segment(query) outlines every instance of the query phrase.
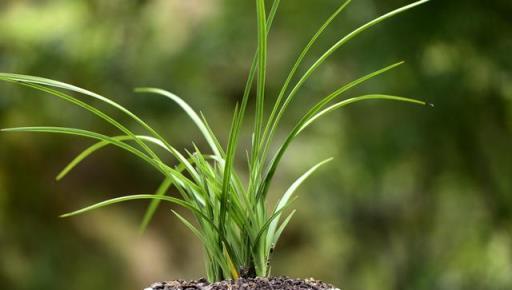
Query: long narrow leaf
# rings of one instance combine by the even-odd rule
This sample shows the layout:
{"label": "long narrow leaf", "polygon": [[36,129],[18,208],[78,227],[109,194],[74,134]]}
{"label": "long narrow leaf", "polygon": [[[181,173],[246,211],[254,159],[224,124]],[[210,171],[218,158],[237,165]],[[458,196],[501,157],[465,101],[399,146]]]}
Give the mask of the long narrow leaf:
{"label": "long narrow leaf", "polygon": [[223,171],[223,178],[221,195],[220,206],[219,224],[219,228],[221,232],[219,242],[224,238],[225,232],[225,222],[228,206],[230,191],[230,187],[231,173],[233,166],[234,159],[236,151],[235,144],[236,144],[235,139],[238,137],[235,131],[236,129],[236,123],[237,119],[239,113],[238,106],[236,106],[232,125],[231,126],[230,139],[228,142],[228,147],[226,157],[226,164]]}
{"label": "long narrow leaf", "polygon": [[[305,128],[304,125],[310,118],[307,118],[297,124],[287,138],[283,143],[275,155],[270,164],[270,166],[261,187],[258,192],[258,198],[262,198],[266,196],[267,191],[276,169],[281,159],[286,151],[288,147],[298,134]],[[412,99],[391,97],[389,96],[383,97],[383,95],[374,95],[374,97],[369,96],[365,96],[348,99],[351,101],[344,103],[342,102],[344,105],[336,107],[338,108],[343,106],[361,101],[373,99],[383,99],[397,101],[403,101],[417,104],[422,105],[426,105],[426,103],[422,101]]]}
{"label": "long narrow leaf", "polygon": [[[275,247],[282,233],[296,212],[296,210],[293,210],[282,223],[277,230],[274,235],[274,238],[272,242],[271,247]],[[269,255],[272,251],[272,249],[269,249]]]}
{"label": "long narrow leaf", "polygon": [[[253,252],[257,251],[259,246],[261,246],[260,241],[262,241],[266,242],[266,240],[261,240],[261,239],[270,226],[273,221],[280,216],[283,211],[291,204],[291,201],[286,204],[280,209],[274,212],[273,213],[265,222],[259,229],[253,243]],[[293,202],[296,199],[292,199]]]}
{"label": "long narrow leaf", "polygon": [[403,64],[403,62],[398,62],[366,75],[355,80],[343,86],[334,92],[330,94],[317,103],[299,120],[292,131],[288,135],[284,143],[280,146],[277,154],[270,163],[269,168],[263,181],[260,185],[260,188],[257,190],[258,198],[261,198],[266,192],[279,163],[280,159],[291,142],[296,136],[299,130],[307,120],[323,108],[328,103],[338,96],[352,88],[365,82],[375,77],[391,70]]}
{"label": "long narrow leaf", "polygon": [[286,109],[297,93],[303,85],[311,76],[332,54],[349,41],[358,35],[381,22],[429,1],[431,0],[421,0],[397,9],[372,20],[354,30],[341,39],[327,50],[324,54],[313,63],[300,79],[287,96],[283,104],[279,110],[274,121],[273,121],[268,138],[272,137]]}
{"label": "long narrow leaf", "polygon": [[[289,86],[289,85],[306,56],[319,37],[321,36],[326,29],[341,12],[347,7],[351,0],[348,0],[343,3],[339,7],[322,25],[313,36],[300,54],[289,73],[283,85],[275,102],[271,113],[266,126],[263,139],[267,136],[269,128],[272,123],[281,104],[283,98]],[[268,139],[266,142],[268,143]]]}
{"label": "long narrow leaf", "polygon": [[[233,138],[230,135],[230,139],[233,144],[228,144],[228,147],[232,146],[237,149],[239,136],[244,119],[245,113],[248,103],[249,96],[251,92],[252,87],[256,73],[257,68],[260,63],[259,60],[260,50],[259,48],[260,44],[258,44],[258,47],[252,61],[245,87],[239,112],[235,112],[233,118],[234,120],[235,128],[232,129],[230,134],[234,135]],[[268,37],[269,32],[280,4],[280,0],[274,0],[267,20],[266,27],[266,33]],[[252,167],[251,162],[249,162],[249,167]],[[236,152],[232,153],[236,155]]]}
{"label": "long narrow leaf", "polygon": [[266,80],[267,44],[267,37],[265,0],[256,0],[257,12],[258,34],[258,76],[257,81],[256,104],[254,131],[253,137],[254,135],[252,158],[252,166],[255,166],[255,163],[258,157],[263,125],[264,111],[265,86]]}
{"label": "long narrow leaf", "polygon": [[98,133],[80,129],[73,128],[59,127],[41,126],[36,127],[25,127],[9,128],[1,129],[1,131],[6,132],[30,132],[49,133],[53,133],[71,135],[81,136],[103,141],[107,142],[130,152],[139,157],[150,164],[165,175],[167,173],[163,164],[149,157],[140,151],[133,147],[123,142],[117,140],[113,138]]}
{"label": "long narrow leaf", "polygon": [[177,211],[172,210],[172,212],[189,230],[201,240],[202,244],[206,246],[210,250],[210,254],[215,256],[216,260],[218,261],[218,265],[220,265],[225,273],[232,273],[233,269],[231,268],[229,264],[224,257],[225,257],[223,253],[219,253],[215,247],[216,246],[209,246],[212,239],[209,239],[199,230],[190,222],[185,218],[176,212]]}
{"label": "long narrow leaf", "polygon": [[142,141],[137,138],[131,131],[111,117],[100,110],[74,97],[56,90],[40,85],[34,82],[25,81],[15,78],[10,78],[7,76],[11,74],[0,74],[0,80],[8,81],[13,82],[17,84],[35,89],[40,91],[45,92],[69,102],[78,106],[90,112],[109,123],[120,130],[124,133],[131,137],[153,158],[159,160],[158,156]]}
{"label": "long narrow leaf", "polygon": [[326,108],[320,112],[316,114],[310,118],[300,128],[297,133],[298,134],[316,120],[321,117],[328,113],[345,106],[353,103],[365,100],[387,100],[396,101],[407,102],[424,106],[428,104],[424,101],[396,96],[385,95],[379,94],[370,94],[372,95],[367,95],[356,97],[341,101]]}
{"label": "long narrow leaf", "polygon": [[[301,186],[304,181],[323,165],[333,160],[330,158],[320,162],[311,168],[306,172],[302,175],[294,182],[292,184],[281,198],[278,203],[274,211],[274,213],[278,212],[285,207],[288,203],[290,199],[297,189]],[[280,219],[280,215],[278,215],[271,223],[268,230],[267,235],[267,245],[273,244],[274,236],[276,229]]]}
{"label": "long narrow leaf", "polygon": [[[108,141],[100,141],[87,148],[78,155],[64,168],[60,171],[55,180],[60,180],[63,178],[80,163],[85,159],[92,154],[108,145],[113,144]],[[161,147],[166,150],[169,150],[160,140],[152,137],[141,135],[136,135],[137,138],[157,145]],[[110,137],[116,140],[121,141],[134,140],[134,138],[125,134],[124,136],[120,136]]]}
{"label": "long narrow leaf", "polygon": [[[36,87],[39,85],[54,87],[72,91],[94,98],[108,104],[121,111],[137,122],[139,124],[151,134],[165,144],[173,153],[179,161],[187,165],[187,168],[193,177],[197,178],[197,174],[193,168],[181,154],[176,150],[158,133],[150,126],[135,114],[119,104],[103,96],[85,89],[61,82],[49,79],[38,77],[25,75],[4,73],[0,73],[0,79],[24,83]],[[142,142],[139,144],[144,147],[144,149],[150,153],[152,157],[160,161],[156,155]],[[127,131],[126,134],[134,136],[131,132]]]}
{"label": "long narrow leaf", "polygon": [[52,133],[81,136],[112,143],[112,144],[130,152],[144,160],[161,172],[165,176],[173,176],[175,184],[180,187],[184,187],[193,190],[198,187],[186,177],[176,170],[173,169],[163,163],[150,158],[138,150],[127,144],[101,134],[80,129],[60,127],[19,127],[17,128],[11,128],[3,129],[0,131],[11,132],[29,132]]}
{"label": "long narrow leaf", "polygon": [[[148,226],[155,213],[160,201],[162,201],[158,199],[153,199],[155,200],[152,200],[145,213],[142,221],[139,227],[139,233],[144,233]],[[166,177],[162,183],[160,185],[157,190],[154,194],[154,196],[158,196],[160,197],[165,195],[167,191],[171,186],[173,182],[173,179],[169,177]]]}
{"label": "long narrow leaf", "polygon": [[61,215],[60,217],[64,218],[79,215],[101,208],[120,203],[128,201],[139,200],[149,200],[147,199],[153,200],[157,199],[165,201],[176,204],[195,212],[198,210],[194,206],[184,200],[172,197],[164,196],[158,196],[150,194],[141,194],[137,195],[132,195],[115,198],[103,201],[83,208],[78,210]]}
{"label": "long narrow leaf", "polygon": [[138,88],[134,91],[141,93],[150,93],[164,96],[173,101],[181,107],[196,125],[201,132],[215,155],[220,157],[221,155],[218,147],[217,146],[218,142],[216,141],[216,137],[211,133],[197,113],[183,99],[167,91],[161,89],[155,88]]}

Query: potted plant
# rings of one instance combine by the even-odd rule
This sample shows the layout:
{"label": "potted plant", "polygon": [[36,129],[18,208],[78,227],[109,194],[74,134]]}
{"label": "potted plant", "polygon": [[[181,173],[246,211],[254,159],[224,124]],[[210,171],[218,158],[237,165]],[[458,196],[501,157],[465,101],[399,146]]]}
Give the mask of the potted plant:
{"label": "potted plant", "polygon": [[[304,59],[323,32],[347,6],[351,0],[345,2],[325,21],[302,51],[290,71],[270,111],[264,110],[267,55],[267,37],[281,0],[274,0],[268,14],[264,0],[256,0],[258,32],[258,44],[241,101],[235,106],[227,144],[223,146],[210,127],[205,117],[194,110],[181,98],[165,90],[154,88],[137,88],[136,92],[160,95],[176,103],[193,121],[204,137],[209,148],[207,153],[195,146],[192,152],[180,152],[141,118],[118,103],[91,91],[58,81],[39,77],[6,73],[0,73],[0,79],[38,90],[62,99],[82,108],[120,130],[120,135],[110,136],[82,129],[63,127],[23,127],[3,129],[4,132],[40,132],[73,135],[95,139],[96,143],[87,148],[68,164],[57,176],[57,180],[61,179],[87,157],[106,146],[115,146],[125,150],[144,161],[162,176],[162,183],[153,194],[129,195],[107,200],[61,216],[69,217],[114,204],[134,200],[151,200],[140,227],[144,231],[162,201],[176,204],[190,210],[195,220],[195,224],[173,210],[175,216],[201,240],[206,257],[206,279],[188,282],[178,280],[165,283],[155,283],[149,289],[199,288],[204,289],[257,288],[300,289],[326,289],[335,287],[319,281],[271,277],[270,258],[281,235],[296,211],[288,212],[296,190],[311,174],[332,159],[324,160],[313,166],[295,181],[272,208],[267,206],[266,200],[273,177],[290,144],[310,125],[326,114],[354,103],[367,100],[386,100],[406,102],[421,105],[428,105],[424,101],[396,96],[379,94],[372,94],[337,100],[342,94],[367,81],[400,66],[403,62],[395,63],[361,77],[343,86],[321,99],[304,114],[287,135],[286,139],[273,152],[271,145],[275,145],[274,136],[287,109],[305,83],[320,66],[337,50],[352,39],[380,22],[429,1],[422,0],[392,11],[365,24],[343,37],[318,58],[292,86],[293,81]],[[250,146],[247,150],[248,182],[241,181],[239,169],[233,166],[239,146],[239,137],[254,83],[256,87],[254,122]],[[138,135],[104,111],[85,102],[83,98],[96,99],[125,114],[146,131],[146,135]],[[176,160],[176,164],[167,164],[155,150],[154,146],[161,147]],[[167,192],[172,186],[178,192],[179,196],[168,196]]]}

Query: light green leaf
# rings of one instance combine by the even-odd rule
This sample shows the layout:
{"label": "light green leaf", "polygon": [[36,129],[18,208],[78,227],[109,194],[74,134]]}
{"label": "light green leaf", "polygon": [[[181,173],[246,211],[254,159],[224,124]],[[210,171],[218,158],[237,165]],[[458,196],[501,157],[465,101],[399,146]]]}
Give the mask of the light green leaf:
{"label": "light green leaf", "polygon": [[170,99],[179,105],[186,113],[199,129],[205,138],[210,147],[215,155],[220,157],[221,156],[218,146],[217,148],[218,141],[216,141],[216,137],[208,129],[199,116],[184,100],[174,94],[164,90],[156,88],[138,88],[134,91],[141,93],[150,93],[164,96]]}
{"label": "light green leaf", "polygon": [[419,105],[426,106],[427,102],[414,99],[395,96],[386,95],[378,94],[373,94],[371,95],[367,95],[356,97],[341,101],[326,108],[320,112],[316,114],[307,120],[300,128],[297,133],[298,134],[316,120],[326,114],[350,104],[366,100],[387,100],[405,102],[411,103]]}
{"label": "light green leaf", "polygon": [[[139,232],[140,234],[144,233],[148,226],[161,200],[159,199],[153,199],[148,207],[141,223],[139,227]],[[165,196],[165,195],[167,191],[171,186],[173,182],[173,179],[169,177],[166,177],[154,194],[154,196],[159,196],[157,197]]]}
{"label": "light green leaf", "polygon": [[[284,83],[276,100],[266,126],[265,128],[264,137],[265,138],[269,132],[270,126],[272,124],[280,106],[283,98],[292,80],[303,61],[317,40],[323,33],[326,29],[341,12],[347,7],[351,0],[349,0],[340,5],[340,6],[323,24],[317,31],[303,50],[300,54],[289,73],[287,78]],[[269,139],[262,141],[266,142],[268,147]]]}
{"label": "light green leaf", "polygon": [[273,123],[270,130],[269,138],[273,135],[285,111],[289,104],[294,98],[299,90],[301,89],[304,84],[312,75],[332,54],[349,41],[363,32],[387,19],[391,18],[397,15],[429,1],[431,0],[421,0],[394,10],[370,21],[354,30],[341,39],[327,50],[325,53],[314,62],[299,80],[287,96],[283,104],[279,110]]}
{"label": "light green leaf", "polygon": [[[275,213],[283,209],[288,203],[290,199],[294,193],[307,178],[323,165],[331,161],[334,158],[330,158],[320,162],[311,168],[297,179],[287,190],[281,198],[278,203],[273,213]],[[274,240],[275,240],[274,236],[280,217],[280,213],[272,222],[269,227],[267,235],[267,244],[268,246],[272,245]]]}
{"label": "light green leaf", "polygon": [[[100,141],[87,148],[78,155],[57,175],[56,180],[60,180],[63,178],[73,169],[86,158],[95,152],[106,146],[113,144],[108,141]],[[155,144],[170,152],[168,148],[158,139],[152,137],[141,135],[137,135],[136,138]],[[121,141],[134,140],[134,138],[125,134],[124,136],[120,136],[110,137],[116,140]]]}
{"label": "light green leaf", "polygon": [[165,201],[176,204],[196,212],[198,210],[194,206],[184,200],[166,196],[158,196],[150,194],[140,194],[138,195],[132,195],[115,198],[103,201],[81,209],[68,213],[61,215],[62,218],[74,216],[86,213],[87,212],[119,203],[128,201],[139,200],[148,200],[146,199],[154,200],[156,199]]}
{"label": "light green leaf", "polygon": [[[273,247],[275,247],[281,235],[286,227],[289,223],[292,218],[296,212],[296,210],[293,210],[282,223],[277,230],[278,231],[275,231],[274,237],[270,246]],[[273,252],[272,251],[272,249],[268,249],[269,253]]]}

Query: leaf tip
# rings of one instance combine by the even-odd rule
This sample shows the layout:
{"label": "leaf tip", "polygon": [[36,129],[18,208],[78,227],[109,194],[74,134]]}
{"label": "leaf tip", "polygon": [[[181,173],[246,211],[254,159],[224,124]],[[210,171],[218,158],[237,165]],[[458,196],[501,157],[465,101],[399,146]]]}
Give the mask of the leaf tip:
{"label": "leaf tip", "polygon": [[136,93],[146,93],[151,92],[152,88],[146,87],[137,87],[132,90]]}
{"label": "leaf tip", "polygon": [[421,1],[417,1],[410,4],[412,6],[418,6],[426,3],[432,1],[430,0],[419,0]]}
{"label": "leaf tip", "polygon": [[332,161],[333,159],[334,161],[334,157],[330,157],[326,159],[319,163],[319,165],[323,165]]}

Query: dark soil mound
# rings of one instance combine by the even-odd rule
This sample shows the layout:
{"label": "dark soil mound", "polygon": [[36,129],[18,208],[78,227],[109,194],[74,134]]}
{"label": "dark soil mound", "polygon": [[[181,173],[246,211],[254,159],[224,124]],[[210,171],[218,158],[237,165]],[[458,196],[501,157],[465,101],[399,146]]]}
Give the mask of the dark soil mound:
{"label": "dark soil mound", "polygon": [[236,280],[227,280],[210,284],[206,279],[202,279],[195,281],[182,281],[178,280],[166,282],[155,283],[144,290],[328,290],[339,290],[338,288],[326,283],[312,279],[293,279],[285,277],[274,277],[270,278],[243,278]]}

